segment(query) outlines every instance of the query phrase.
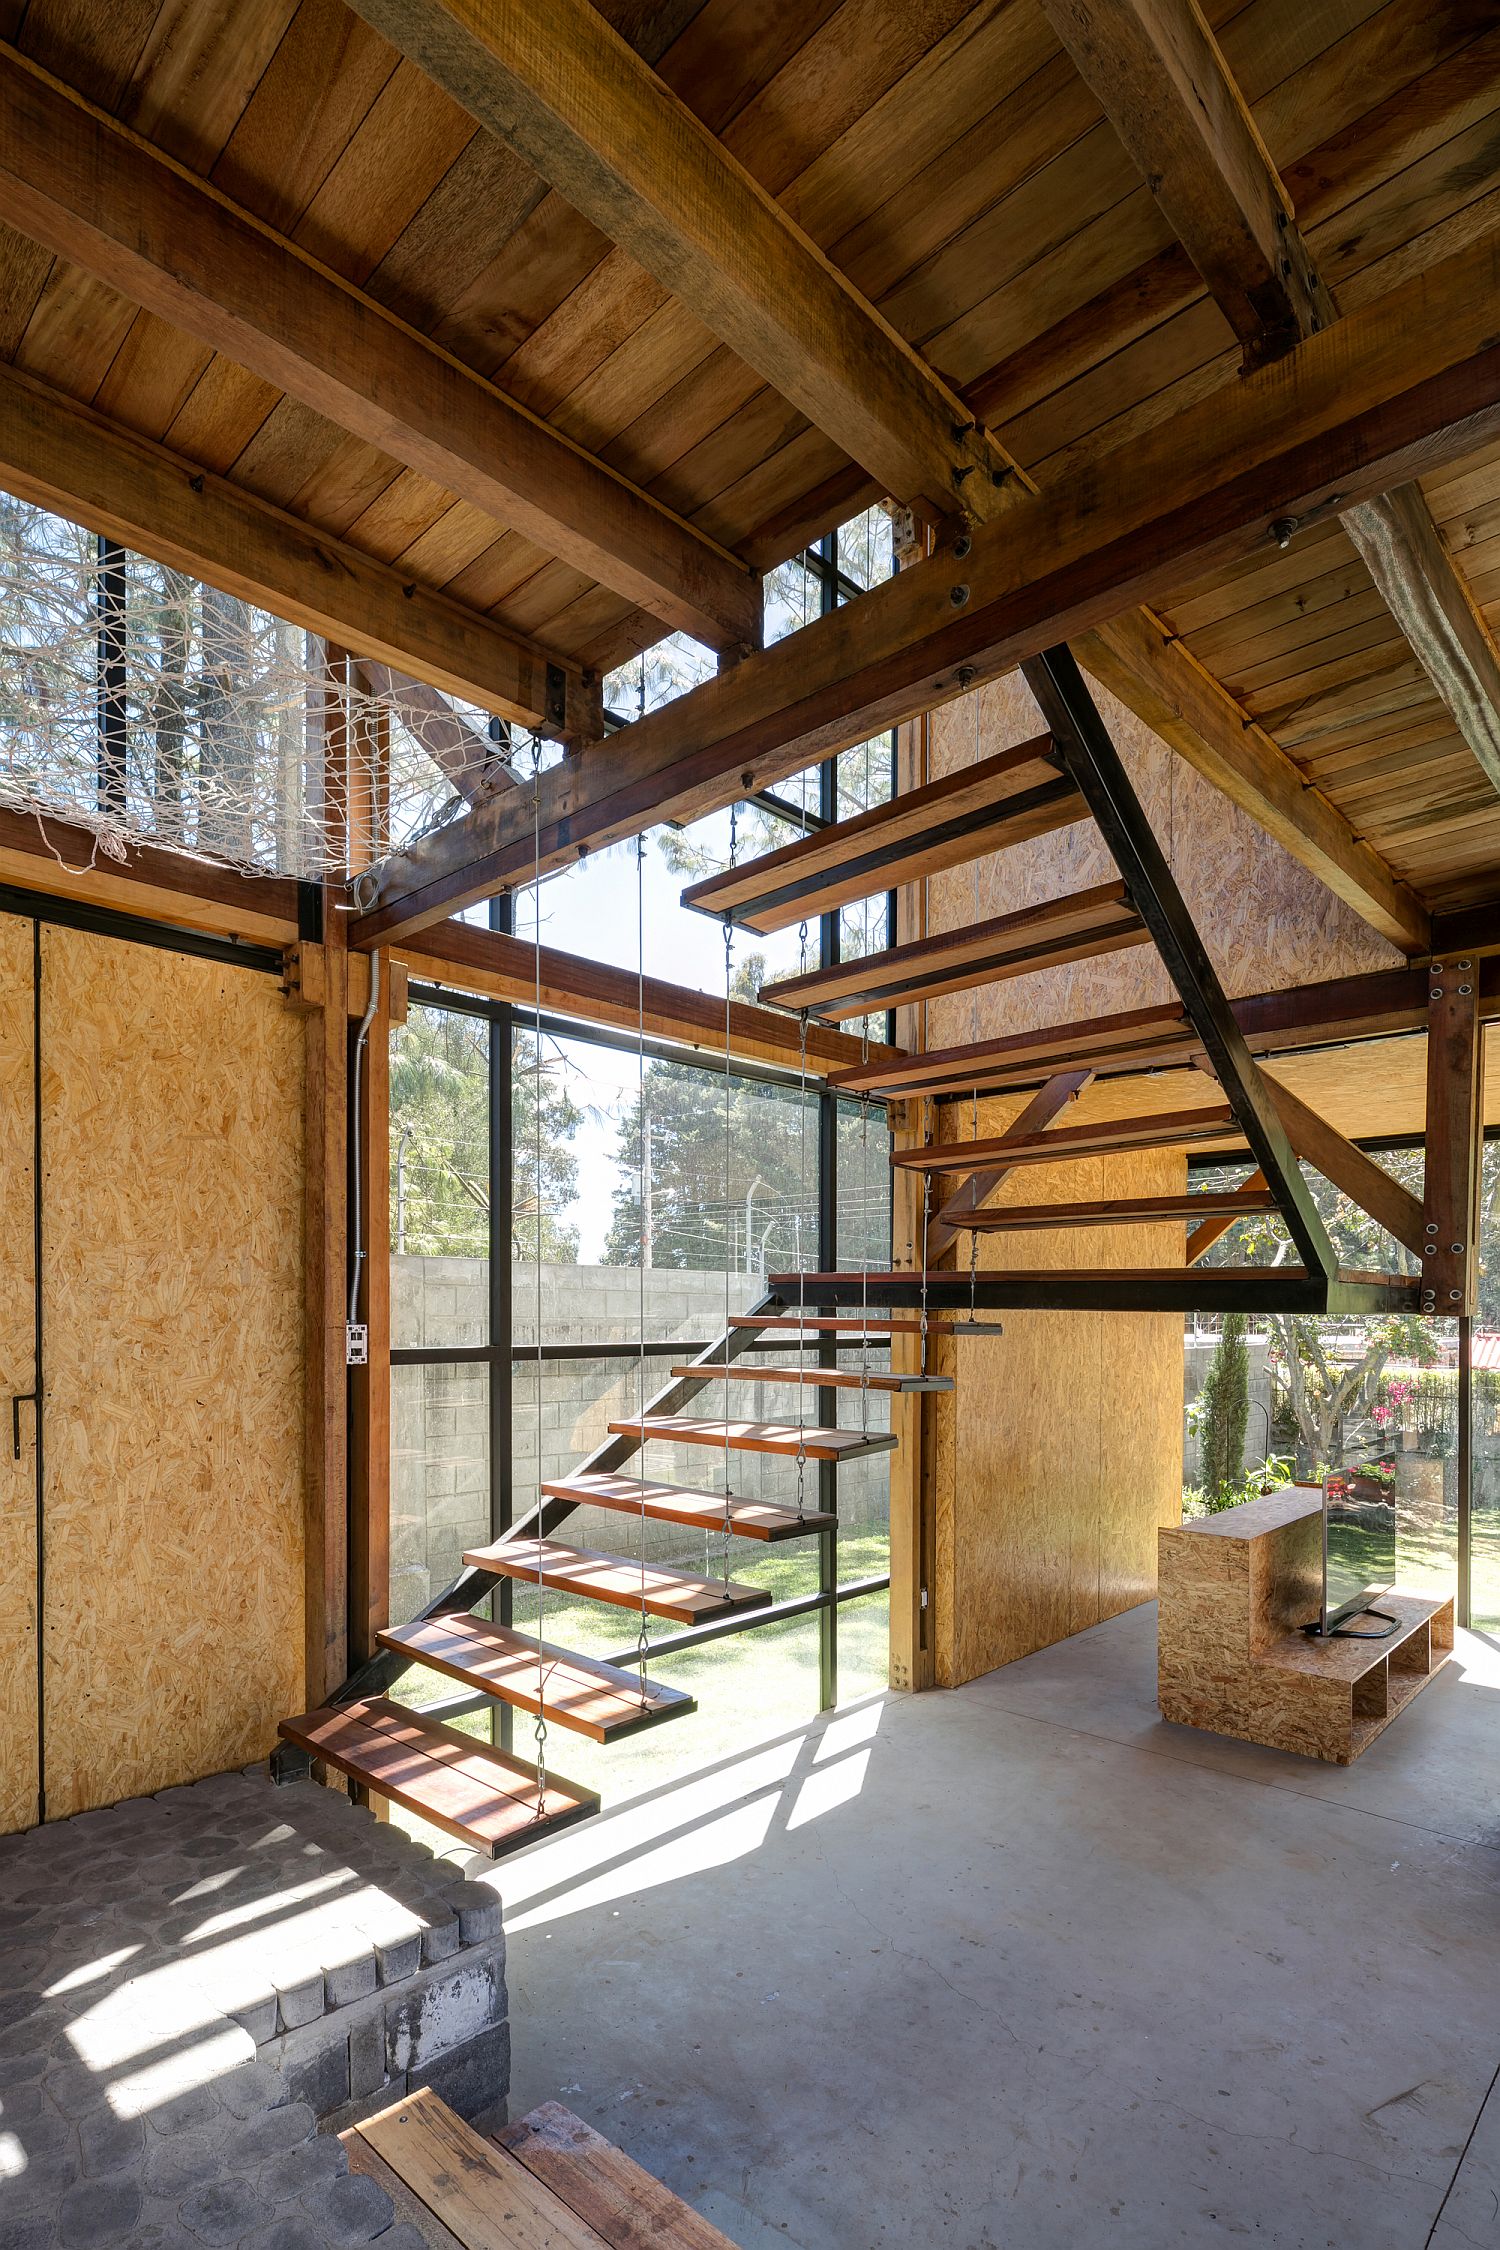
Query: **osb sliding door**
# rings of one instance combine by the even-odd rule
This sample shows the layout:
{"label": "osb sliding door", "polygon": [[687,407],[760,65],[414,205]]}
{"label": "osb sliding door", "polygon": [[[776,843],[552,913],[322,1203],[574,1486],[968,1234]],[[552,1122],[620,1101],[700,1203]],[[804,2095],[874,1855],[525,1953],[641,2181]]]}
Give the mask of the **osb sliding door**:
{"label": "osb sliding door", "polygon": [[[9,1399],[33,1389],[34,1313],[32,1246],[32,929],[30,923],[0,915],[0,1395],[0,1408],[9,1422]],[[9,1427],[0,1428],[0,1832],[28,1826],[35,1820],[37,1802],[35,1585],[36,1579],[34,1422],[30,1406],[22,1408],[20,1459],[15,1458]]]}
{"label": "osb sliding door", "polygon": [[43,932],[43,1251],[46,1393],[45,1717],[49,1816],[58,1816],[245,1762],[269,1750],[277,1718],[302,1706],[302,1041],[270,977],[53,927]]}
{"label": "osb sliding door", "polygon": [[[1148,1313],[1006,1312],[1003,1340],[957,1339],[945,1348],[957,1389],[936,1399],[935,1666],[938,1684],[952,1687],[1155,1596],[1157,1527],[1181,1515],[1182,1317]],[[981,1236],[978,1264],[1028,1270],[1181,1264],[1181,1228],[1135,1226]],[[1185,1186],[1185,1161],[1167,1152],[1148,1153],[1021,1169],[989,1200],[994,1205],[1115,1199]],[[980,1133],[1001,1132],[1017,1104],[980,1104]]]}

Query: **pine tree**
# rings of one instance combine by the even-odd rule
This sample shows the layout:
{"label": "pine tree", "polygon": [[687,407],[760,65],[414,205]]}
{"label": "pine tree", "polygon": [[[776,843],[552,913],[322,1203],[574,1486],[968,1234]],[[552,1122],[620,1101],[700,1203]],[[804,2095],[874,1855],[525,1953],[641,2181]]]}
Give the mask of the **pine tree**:
{"label": "pine tree", "polygon": [[1245,1315],[1229,1312],[1205,1380],[1201,1401],[1201,1474],[1203,1489],[1211,1501],[1222,1503],[1241,1482],[1249,1399],[1248,1385],[1249,1359],[1245,1338]]}

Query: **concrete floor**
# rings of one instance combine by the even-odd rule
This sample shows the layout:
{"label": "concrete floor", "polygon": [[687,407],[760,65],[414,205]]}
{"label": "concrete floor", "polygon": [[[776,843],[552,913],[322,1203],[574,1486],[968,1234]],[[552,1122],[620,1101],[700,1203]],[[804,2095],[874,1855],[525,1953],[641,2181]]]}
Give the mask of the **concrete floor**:
{"label": "concrete floor", "polygon": [[805,2250],[1074,2250],[1096,2244],[1153,2250],[1248,2240],[1289,2250],[1455,2250],[1500,2239],[1500,1646],[1463,1635],[1457,1659],[1353,1769],[1336,1769],[1162,1724],[1154,1707],[1154,1610],[1146,1607],[953,1693],[871,1701],[628,1804],[494,1871],[507,1903],[514,2052],[512,2113],[560,2097],[670,2182],[746,2250],[791,2243]]}

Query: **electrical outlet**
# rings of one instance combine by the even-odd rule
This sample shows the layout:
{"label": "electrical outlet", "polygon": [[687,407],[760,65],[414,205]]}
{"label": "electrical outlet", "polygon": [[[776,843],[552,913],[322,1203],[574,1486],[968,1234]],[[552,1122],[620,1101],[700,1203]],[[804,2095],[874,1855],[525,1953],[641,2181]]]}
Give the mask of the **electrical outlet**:
{"label": "electrical outlet", "polygon": [[351,1367],[368,1365],[368,1329],[366,1324],[361,1322],[346,1323],[346,1364]]}

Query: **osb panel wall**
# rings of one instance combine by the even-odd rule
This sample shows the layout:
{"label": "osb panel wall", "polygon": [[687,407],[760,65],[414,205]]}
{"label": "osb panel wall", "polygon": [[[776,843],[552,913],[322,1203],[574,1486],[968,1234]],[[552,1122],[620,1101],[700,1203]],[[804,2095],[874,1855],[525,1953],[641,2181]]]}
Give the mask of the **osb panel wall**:
{"label": "osb panel wall", "polygon": [[[33,1388],[34,1350],[32,1235],[32,933],[30,924],[6,915],[0,918],[0,1396],[8,1397]],[[0,1446],[0,1832],[26,1826],[35,1819],[36,1779],[34,1456],[31,1408],[24,1408],[22,1459],[13,1459],[8,1429]]]}
{"label": "osb panel wall", "polygon": [[302,1706],[302,1028],[267,977],[70,931],[47,929],[43,957],[43,1158],[47,1421],[45,1678],[50,1814],[63,1814],[248,1761],[271,1747],[277,1718]]}
{"label": "osb panel wall", "polygon": [[[1101,687],[1090,682],[1103,716],[1226,989],[1236,995],[1402,964],[1403,957]],[[928,1044],[935,1046],[1170,1000],[1173,989],[1153,948],[1146,944],[1104,958],[1009,981],[928,1005]],[[934,932],[969,922],[978,916],[1002,915],[1115,878],[1118,872],[1092,821],[1084,821],[931,880],[927,911]],[[932,715],[930,767],[934,778],[1044,731],[1039,711],[1019,674],[1011,674],[938,710]]]}
{"label": "osb panel wall", "polygon": [[[1156,1587],[1156,1529],[1180,1518],[1182,1323],[1177,1316],[1153,1314],[1008,1312],[1003,1340],[958,1339],[946,1348],[957,1389],[935,1399],[935,1661],[939,1685],[954,1686],[1152,1597]],[[979,1264],[1031,1270],[1181,1263],[1181,1228],[1138,1226],[979,1237]],[[1026,1168],[1003,1185],[991,1202],[1072,1202],[1183,1187],[1186,1159],[1173,1151]],[[1013,1100],[980,1103],[979,1132],[1001,1132],[1022,1104]],[[1123,1113],[1102,1086],[1100,1115]]]}

